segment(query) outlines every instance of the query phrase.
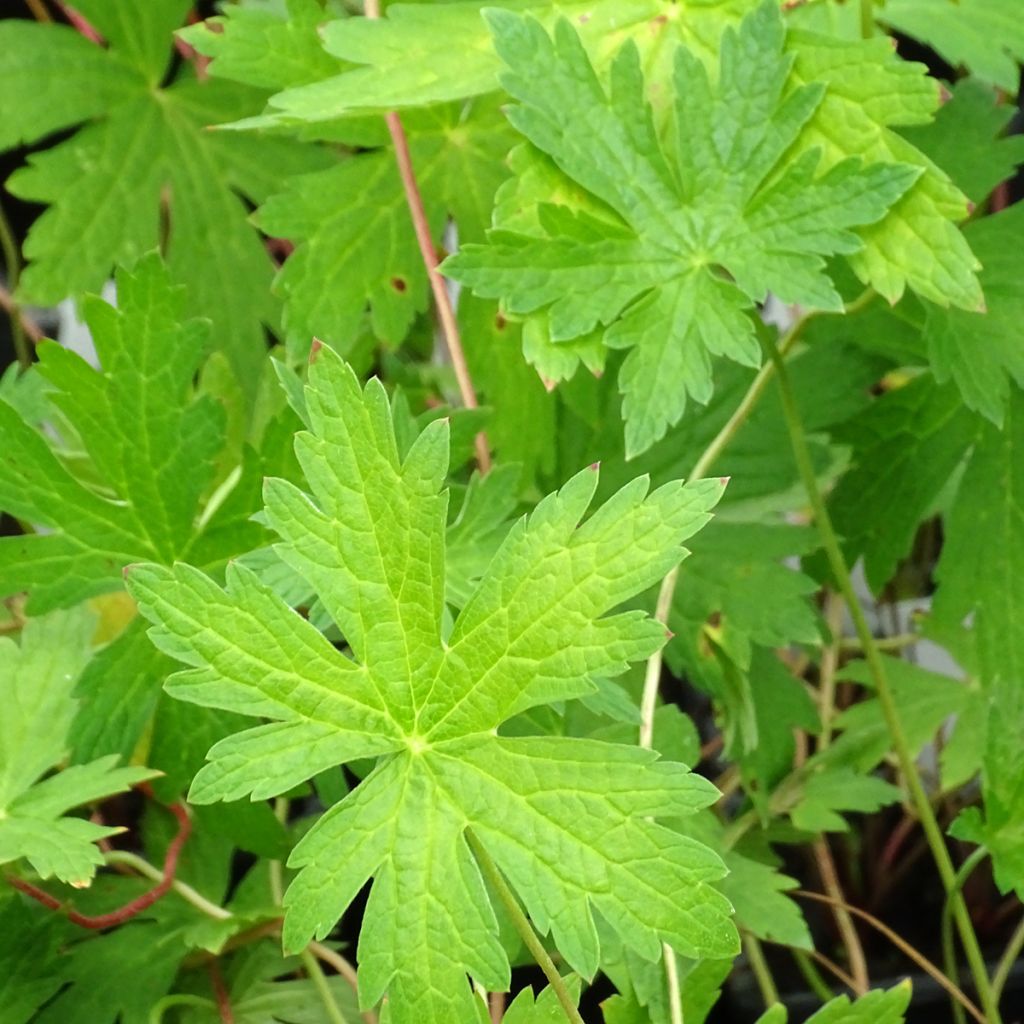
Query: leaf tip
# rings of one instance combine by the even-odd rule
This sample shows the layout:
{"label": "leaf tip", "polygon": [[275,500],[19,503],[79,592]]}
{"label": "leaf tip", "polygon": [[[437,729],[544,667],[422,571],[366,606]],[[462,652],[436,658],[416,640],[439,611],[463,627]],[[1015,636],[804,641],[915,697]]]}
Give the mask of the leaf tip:
{"label": "leaf tip", "polygon": [[557,381],[545,377],[541,377],[542,383],[546,391],[549,393],[553,392],[557,385]]}
{"label": "leaf tip", "polygon": [[315,336],[314,336],[312,340],[308,359],[308,363],[311,365],[315,362],[323,346],[322,340]]}
{"label": "leaf tip", "polygon": [[596,473],[600,470],[600,464],[601,466],[600,460],[591,463],[588,467],[588,469]]}
{"label": "leaf tip", "polygon": [[722,487],[727,487],[731,481],[731,476],[720,476],[719,481]]}
{"label": "leaf tip", "polygon": [[665,641],[666,643],[671,641],[676,635],[674,631],[666,627],[664,631]]}
{"label": "leaf tip", "polygon": [[952,99],[952,93],[942,82],[938,83],[939,99],[940,104],[945,104]]}

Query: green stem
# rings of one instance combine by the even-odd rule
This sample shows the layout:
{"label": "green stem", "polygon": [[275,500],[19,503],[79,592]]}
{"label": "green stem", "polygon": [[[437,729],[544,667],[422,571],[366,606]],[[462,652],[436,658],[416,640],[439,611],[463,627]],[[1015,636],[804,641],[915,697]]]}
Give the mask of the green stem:
{"label": "green stem", "polygon": [[472,831],[466,831],[466,838],[485,877],[497,893],[524,943],[547,979],[567,1018],[573,1024],[585,1024],[563,979],[494,861]]}
{"label": "green stem", "polygon": [[811,989],[823,1003],[827,1003],[834,997],[834,993],[825,981],[816,965],[808,954],[803,949],[791,948],[791,953],[800,972]]}
{"label": "green stem", "polygon": [[315,956],[307,948],[301,952],[300,958],[306,971],[317,990],[329,1020],[334,1024],[348,1024],[347,1020],[335,1001],[326,977]]}
{"label": "green stem", "polygon": [[[955,951],[952,927],[952,914],[950,900],[948,896],[944,902],[941,923],[941,941],[945,973],[959,988],[960,976]],[[955,891],[960,892],[967,880],[976,868],[985,858],[988,852],[984,846],[979,846],[963,863],[957,873],[954,884]],[[953,1002],[952,1007],[955,1024],[966,1024],[966,1015],[959,1003]],[[994,993],[994,999],[998,1003],[998,996]]]}
{"label": "green stem", "polygon": [[215,1014],[217,1010],[216,1004],[210,999],[188,994],[172,994],[161,999],[153,1006],[148,1018],[149,1024],[161,1024],[166,1011],[177,1006],[189,1006],[212,1010]]}
{"label": "green stem", "polygon": [[7,304],[14,348],[18,361],[24,370],[32,365],[32,353],[22,320],[20,306],[14,298],[21,272],[21,259],[18,245],[12,229],[2,205],[0,205],[0,249],[2,249],[9,292]]}
{"label": "green stem", "polygon": [[993,975],[992,982],[992,989],[993,999],[998,1003],[1011,971],[1014,965],[1024,948],[1024,919],[1018,925]]}
{"label": "green stem", "polygon": [[[171,889],[203,913],[212,918],[220,920],[230,920],[234,915],[230,912],[208,900],[186,883],[176,879],[171,884]],[[114,850],[106,853],[104,859],[106,864],[122,864],[130,867],[138,873],[156,882],[163,881],[163,873],[153,865],[138,856],[127,851]]]}
{"label": "green stem", "polygon": [[757,981],[766,1009],[778,1002],[778,992],[763,953],[759,940],[751,933],[745,933],[743,939],[744,946],[751,969]]}
{"label": "green stem", "polygon": [[978,994],[989,1024],[1001,1024],[998,1008],[994,1002],[983,957],[962,895],[955,888],[956,872],[940,827],[920,777],[900,720],[883,659],[855,591],[849,570],[819,487],[802,420],[783,358],[775,344],[768,344],[769,355],[775,365],[784,415],[798,469],[806,492],[830,567],[840,592],[845,599],[871,675],[874,683],[897,757],[932,853],[946,893],[952,902],[953,912]]}
{"label": "green stem", "polygon": [[874,25],[873,0],[860,0],[860,25],[861,35],[863,39],[871,39],[874,34]]}

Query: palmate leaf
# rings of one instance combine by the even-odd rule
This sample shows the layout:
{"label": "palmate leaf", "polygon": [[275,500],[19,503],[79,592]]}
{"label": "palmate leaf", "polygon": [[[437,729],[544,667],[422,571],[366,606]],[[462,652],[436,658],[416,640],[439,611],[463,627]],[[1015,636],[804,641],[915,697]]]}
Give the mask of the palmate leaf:
{"label": "palmate leaf", "polygon": [[271,138],[257,139],[204,131],[208,125],[234,120],[259,108],[263,93],[226,82],[196,82],[185,68],[168,88],[159,87],[173,56],[172,35],[190,5],[179,0],[150,0],[128,19],[117,5],[91,1],[76,5],[110,44],[102,49],[67,27],[9,20],[0,25],[0,149],[38,141],[55,131],[83,126],[74,136],[34,156],[7,183],[18,197],[50,206],[29,232],[24,251],[30,261],[19,286],[24,300],[45,305],[100,288],[115,264],[130,262],[165,239],[167,259],[177,279],[188,285],[187,311],[213,320],[215,344],[227,354],[235,374],[251,395],[264,351],[263,324],[275,324],[277,312],[268,291],[274,268],[257,232],[247,223],[246,199],[259,203],[281,176],[326,166],[331,157],[313,146]]}
{"label": "palmate leaf", "polygon": [[[196,397],[192,381],[204,354],[209,324],[180,320],[185,299],[181,289],[173,287],[160,258],[153,254],[118,275],[119,310],[94,297],[83,304],[103,370],[97,372],[72,351],[50,342],[39,346],[40,370],[50,386],[49,399],[64,415],[74,434],[66,441],[81,444],[87,461],[69,461],[48,436],[23,420],[15,409],[0,399],[0,428],[5,448],[0,467],[0,508],[47,531],[0,539],[0,595],[29,591],[31,612],[70,606],[88,596],[121,588],[123,566],[143,558],[169,563],[187,553],[202,534],[199,521],[203,501],[214,476],[214,459],[225,443],[224,409],[211,397]],[[246,549],[261,532],[258,526],[213,515],[204,527],[216,539],[213,561]]]}
{"label": "palmate leaf", "polygon": [[606,346],[631,349],[620,371],[628,454],[638,454],[660,438],[683,413],[687,394],[704,403],[712,395],[711,355],[723,355],[751,366],[760,362],[760,350],[748,309],[771,291],[785,301],[838,310],[843,304],[824,269],[826,255],[856,252],[862,245],[852,228],[877,222],[921,174],[918,167],[893,163],[865,165],[850,159],[818,174],[819,154],[812,149],[786,166],[779,163],[823,99],[821,85],[786,87],[793,61],[784,53],[785,29],[776,5],[768,2],[723,37],[717,82],[713,83],[701,61],[686,47],[677,49],[674,81],[677,148],[671,155],[659,140],[646,102],[637,48],[627,43],[613,61],[608,92],[596,76],[578,35],[566,21],[558,22],[553,41],[537,22],[498,10],[489,13],[498,52],[509,67],[501,82],[520,104],[509,112],[514,125],[602,207],[598,215],[548,204],[539,207],[537,233],[495,230],[486,246],[467,246],[445,263],[446,272],[484,296],[499,297],[513,315],[546,311],[552,341],[571,341],[602,327]]}
{"label": "palmate leaf", "polygon": [[42,780],[43,776],[62,761],[67,752],[68,735],[78,703],[71,696],[80,671],[88,659],[94,623],[92,616],[81,609],[32,620],[23,629],[20,644],[8,638],[0,638],[0,702],[5,710],[0,718],[0,865],[24,857],[41,877],[53,876],[75,884],[88,883],[103,858],[95,842],[121,831],[77,817],[64,817],[69,810],[123,790],[156,774],[142,767],[115,767],[115,756],[68,768]]}
{"label": "palmate leaf", "polygon": [[[908,980],[887,990],[873,990],[852,1001],[845,995],[832,999],[807,1019],[806,1024],[903,1024],[911,995],[911,988]],[[786,1024],[788,1017],[787,1009],[779,1003],[769,1008],[755,1024]]]}
{"label": "palmate leaf", "polygon": [[506,738],[497,733],[504,720],[533,706],[582,696],[664,643],[664,628],[638,612],[604,614],[653,583],[682,557],[681,541],[703,525],[722,488],[717,482],[671,483],[649,494],[644,479],[627,486],[580,525],[597,485],[597,467],[583,471],[514,526],[447,636],[443,636],[446,422],[431,423],[400,461],[385,394],[375,381],[362,392],[354,375],[329,349],[323,349],[311,368],[307,399],[311,430],[296,441],[312,496],[278,479],[266,483],[267,519],[281,537],[280,556],[311,583],[352,650],[348,658],[244,570],[229,566],[225,590],[192,567],[136,566],[128,580],[158,646],[192,668],[168,681],[168,690],[181,699],[271,719],[215,745],[190,794],[197,802],[278,794],[327,767],[364,756],[380,758],[370,777],[318,821],[294,851],[290,863],[301,870],[286,896],[285,946],[292,950],[329,931],[369,877],[375,876],[359,946],[361,1002],[371,1007],[386,991],[397,1023],[475,1020],[466,971],[491,989],[506,989],[509,970],[491,905],[465,835],[470,828],[573,969],[591,977],[601,956],[593,910],[644,956],[655,959],[664,940],[689,955],[730,956],[736,949],[726,901],[707,884],[722,874],[721,861],[704,847],[649,820],[707,806],[716,794],[705,781],[638,748],[563,737]]}
{"label": "palmate leaf", "polygon": [[956,835],[987,845],[992,855],[996,879],[1002,889],[1024,894],[1024,763],[1019,755],[1024,738],[1024,625],[1020,615],[1024,561],[1024,392],[1013,388],[1002,431],[985,423],[945,524],[945,542],[936,573],[939,583],[935,601],[935,616],[957,625],[972,616],[977,663],[987,715],[982,763],[983,814],[971,807],[954,825]]}
{"label": "palmate leaf", "polygon": [[975,75],[1013,95],[1017,93],[1020,81],[1019,63],[1024,61],[1024,29],[1017,0],[888,0],[877,16],[888,25],[931,46],[951,65],[964,66]]}

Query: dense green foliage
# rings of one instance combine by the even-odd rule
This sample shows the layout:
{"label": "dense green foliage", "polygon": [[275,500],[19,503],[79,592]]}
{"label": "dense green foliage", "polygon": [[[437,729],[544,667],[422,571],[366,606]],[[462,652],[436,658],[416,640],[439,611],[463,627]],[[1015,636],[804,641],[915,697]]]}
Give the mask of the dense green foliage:
{"label": "dense green foliage", "polygon": [[[28,150],[6,191],[41,208],[21,244],[0,210],[15,359],[0,384],[0,1024],[354,1024],[702,1023],[727,1001],[763,1024],[786,1024],[777,984],[814,990],[813,1024],[898,1024],[909,1010],[911,986],[876,987],[897,970],[875,930],[916,918],[908,949],[962,1013],[995,1024],[1024,930],[1014,930],[1024,887],[1024,217],[1003,186],[1024,159],[1022,138],[1007,134],[1024,48],[1018,0],[598,0],[400,3],[364,12],[338,0],[233,0],[192,19],[188,0],[79,0],[70,8],[36,0],[38,18],[0,21],[0,148]],[[34,308],[73,299],[90,333],[94,359],[33,335]],[[892,31],[950,66],[946,84],[898,52]],[[924,871],[919,902],[900,901],[899,879]],[[765,1013],[736,996],[755,982]],[[116,301],[94,295],[113,277]]]}

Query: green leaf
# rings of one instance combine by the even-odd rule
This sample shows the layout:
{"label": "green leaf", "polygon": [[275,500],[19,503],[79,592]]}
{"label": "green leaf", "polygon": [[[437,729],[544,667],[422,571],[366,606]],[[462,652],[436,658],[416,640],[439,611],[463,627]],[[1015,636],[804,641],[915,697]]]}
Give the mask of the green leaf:
{"label": "green leaf", "polygon": [[28,1024],[38,1010],[61,988],[59,947],[66,938],[66,922],[51,911],[22,899],[13,889],[0,897],[0,961],[5,966],[0,978],[0,1005],[4,1024]]}
{"label": "green leaf", "polygon": [[809,151],[791,163],[779,164],[823,98],[816,84],[785,90],[793,60],[784,54],[785,30],[778,9],[769,2],[724,35],[716,82],[689,48],[677,49],[674,77],[676,133],[687,142],[672,154],[661,144],[645,99],[638,50],[628,43],[613,60],[608,91],[598,79],[576,32],[564,21],[558,23],[553,41],[537,22],[496,10],[489,13],[498,52],[509,68],[501,82],[520,104],[509,113],[514,125],[603,207],[601,217],[548,204],[540,208],[541,234],[494,231],[487,246],[467,246],[445,263],[446,272],[484,296],[500,297],[511,314],[524,315],[547,309],[551,341],[572,341],[604,325],[604,344],[630,350],[620,372],[628,456],[645,450],[682,416],[687,394],[705,404],[712,393],[711,355],[723,355],[750,366],[759,363],[760,351],[748,309],[772,291],[785,301],[836,310],[843,304],[825,271],[824,256],[857,252],[862,243],[850,229],[878,221],[921,173],[910,165],[842,162],[820,174],[818,155]]}
{"label": "green leaf", "polygon": [[945,542],[936,573],[940,584],[935,601],[935,616],[957,624],[972,616],[980,679],[987,709],[987,723],[982,762],[984,821],[975,809],[970,819],[959,819],[960,835],[985,844],[990,849],[999,887],[1024,892],[1024,770],[1019,753],[1024,740],[1024,628],[1020,614],[1024,562],[1024,393],[1013,389],[1002,432],[986,423],[945,524]]}
{"label": "green leaf", "polygon": [[878,15],[887,25],[932,47],[952,66],[964,66],[975,75],[1013,95],[1017,93],[1019,85],[1019,62],[1024,61],[1024,27],[1021,23],[1019,5],[1013,0],[889,0]]}
{"label": "green leaf", "polygon": [[951,98],[939,110],[932,125],[905,128],[900,133],[945,171],[974,204],[979,205],[987,199],[997,185],[1013,177],[1018,165],[1024,162],[1024,137],[1013,135],[1002,137],[1014,115],[1014,108],[1008,104],[1000,104],[995,90],[974,79],[963,79],[953,86]]}
{"label": "green leaf", "polygon": [[[393,346],[403,341],[416,314],[426,310],[429,287],[393,153],[387,148],[348,158],[325,170],[291,179],[286,190],[272,196],[257,212],[256,223],[269,234],[297,242],[274,285],[285,301],[284,322],[291,354],[305,358],[313,335],[347,354],[356,339],[368,305],[373,336]],[[406,119],[411,157],[433,237],[439,238],[449,215],[454,219],[462,239],[481,240],[490,217],[494,194],[505,175],[501,163],[514,138],[494,100],[481,100],[468,111],[448,104]]]}
{"label": "green leaf", "polygon": [[1024,388],[1024,353],[1019,343],[1019,330],[1024,314],[1024,292],[1015,250],[1024,229],[1024,204],[1016,204],[1005,211],[967,226],[965,234],[984,266],[981,276],[988,306],[979,313],[930,306],[924,330],[932,370],[939,381],[954,380],[967,405],[997,425],[1001,425],[1013,382]]}
{"label": "green leaf", "polygon": [[846,831],[850,828],[838,812],[854,812],[869,813],[900,799],[902,794],[899,788],[875,776],[862,774],[844,767],[831,767],[817,759],[811,767],[811,772],[804,784],[798,800],[789,814],[796,827],[809,832]]}
{"label": "green leaf", "polygon": [[237,5],[228,6],[222,16],[212,18],[178,31],[177,36],[210,59],[210,75],[264,89],[285,89],[335,75],[340,69],[339,62],[325,52],[320,32],[325,16],[324,6],[317,0],[287,0],[287,11],[271,8]]}
{"label": "green leaf", "polygon": [[182,72],[168,88],[157,87],[173,54],[171,33],[190,5],[177,0],[146,4],[145,16],[126,19],[107,5],[91,0],[80,7],[108,39],[109,50],[94,46],[67,27],[6,20],[0,28],[0,79],[6,83],[0,104],[0,147],[35,142],[54,132],[84,125],[73,137],[33,156],[8,182],[8,188],[20,198],[50,206],[32,227],[24,247],[30,262],[19,282],[24,300],[44,305],[100,288],[115,264],[130,262],[165,240],[167,260],[176,278],[187,285],[188,313],[207,317],[214,323],[214,341],[228,356],[235,373],[251,394],[264,350],[263,327],[277,319],[268,291],[273,266],[256,232],[248,225],[246,201],[262,201],[267,178],[326,165],[327,155],[305,144],[208,133],[207,126],[236,119],[261,104],[262,93],[221,82],[198,83]]}
{"label": "green leaf", "polygon": [[[151,559],[169,563],[186,554],[202,529],[202,505],[213,482],[214,460],[224,443],[224,413],[213,399],[194,395],[193,380],[205,347],[208,325],[195,321],[180,321],[185,299],[156,255],[149,255],[133,269],[118,271],[119,310],[97,299],[86,300],[85,312],[103,369],[94,371],[80,356],[52,342],[39,346],[40,372],[52,388],[48,397],[73,429],[65,441],[82,446],[87,463],[67,459],[48,436],[22,420],[13,408],[0,399],[0,428],[7,448],[0,469],[0,507],[47,531],[0,539],[0,594],[29,590],[31,611],[69,606],[91,595],[121,588],[123,567],[134,560]],[[218,535],[219,559],[245,549],[262,531],[252,524],[240,524],[239,529]]]}
{"label": "green leaf", "polygon": [[937,499],[969,452],[978,431],[978,419],[964,407],[959,393],[952,385],[937,386],[932,378],[924,374],[904,386],[887,392],[868,410],[837,432],[838,439],[852,446],[854,463],[829,497],[830,512],[851,565],[863,556],[867,582],[877,594],[893,576],[899,561],[909,554],[918,526],[932,511]]}
{"label": "green leaf", "polygon": [[[888,990],[877,990],[871,991],[851,1002],[848,996],[843,995],[832,999],[807,1019],[807,1024],[903,1024],[911,995],[910,981],[905,981]],[[784,1008],[776,1005],[759,1019],[758,1024],[765,1024],[769,1021],[785,1024],[787,1017]],[[773,1010],[782,1012],[771,1016]]]}
{"label": "green leaf", "polygon": [[[520,992],[506,1010],[502,1019],[505,1024],[561,1024],[565,1019],[565,1012],[562,1008],[554,991],[550,986],[546,986],[535,999],[532,988],[526,987]],[[580,984],[579,977],[570,976],[565,979],[567,988],[578,1004]]]}
{"label": "green leaf", "polygon": [[0,638],[0,700],[5,708],[0,724],[0,865],[25,857],[42,878],[53,876],[78,885],[87,883],[104,857],[94,843],[121,830],[66,815],[72,809],[123,790],[156,774],[139,767],[114,768],[117,757],[104,758],[42,778],[65,758],[69,729],[78,704],[71,696],[77,677],[88,658],[94,622],[90,615],[80,610],[28,621],[19,644],[8,638]]}
{"label": "green leaf", "polygon": [[593,909],[645,957],[657,958],[662,940],[694,955],[731,955],[736,945],[725,901],[707,885],[723,872],[716,855],[648,819],[707,806],[716,793],[705,781],[636,748],[568,738],[504,738],[495,732],[506,719],[527,708],[584,695],[664,643],[663,628],[640,613],[604,614],[658,580],[684,553],[679,543],[703,524],[721,489],[717,483],[669,484],[647,495],[646,480],[629,485],[579,525],[597,486],[597,471],[585,470],[516,524],[442,644],[447,424],[437,420],[420,435],[400,463],[386,396],[375,381],[362,392],[353,373],[327,348],[310,369],[306,398],[312,430],[296,442],[312,497],[279,479],[267,482],[267,519],[281,537],[280,556],[311,583],[353,652],[349,659],[245,570],[229,566],[226,590],[190,567],[135,567],[129,584],[162,650],[193,667],[166,684],[181,699],[272,719],[217,744],[192,787],[193,801],[278,794],[328,766],[367,756],[380,757],[370,777],[320,819],[296,848],[289,863],[301,870],[286,894],[285,946],[292,949],[327,934],[367,879],[375,875],[360,941],[360,996],[368,1007],[388,992],[395,1022],[473,1020],[474,1011],[465,971],[493,990],[508,987],[508,966],[486,890],[463,834],[468,827],[497,862],[542,932],[549,932],[569,965],[584,977],[594,974],[600,958]]}

